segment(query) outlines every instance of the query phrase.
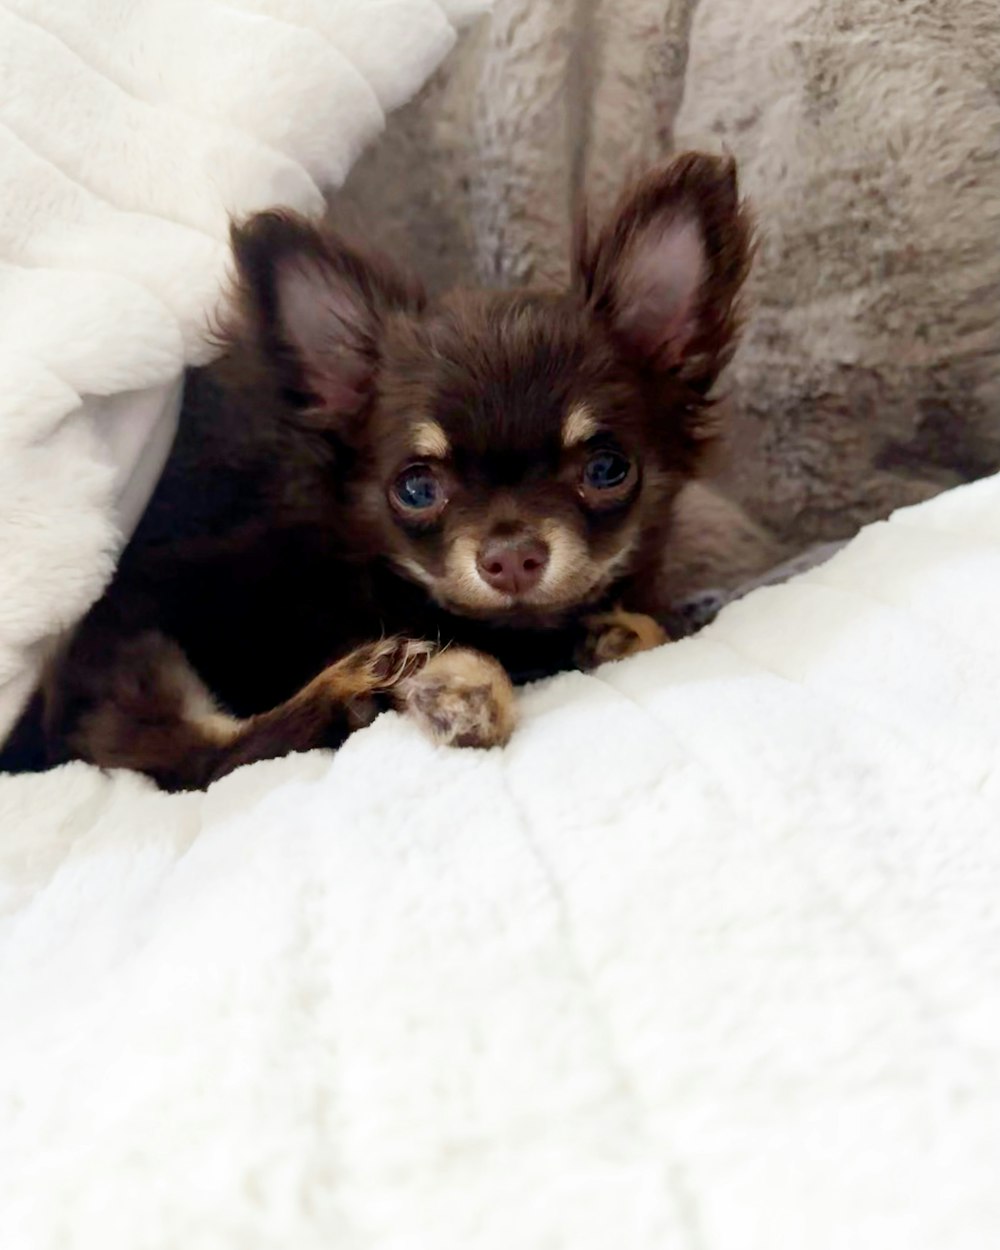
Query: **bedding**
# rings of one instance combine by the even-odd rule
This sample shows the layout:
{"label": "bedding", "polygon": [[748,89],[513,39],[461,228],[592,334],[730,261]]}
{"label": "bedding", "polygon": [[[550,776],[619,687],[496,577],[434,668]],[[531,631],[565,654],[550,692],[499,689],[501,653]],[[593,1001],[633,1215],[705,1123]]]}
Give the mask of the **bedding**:
{"label": "bedding", "polygon": [[[1000,1235],[1000,994],[998,818],[1000,814],[1000,479],[988,478],[871,526],[828,562],[731,604],[698,636],[588,675],[568,674],[521,693],[522,722],[508,749],[488,753],[434,749],[406,719],[387,713],[333,756],[320,751],[241,769],[203,794],[162,795],[143,779],[73,764],[47,775],[0,778],[0,1247],[22,1250],[766,1250],[986,1250]],[[318,213],[367,140],[440,62],[478,0],[0,0],[0,735],[14,719],[48,641],[97,595],[162,463],[176,417],[181,369],[212,352],[208,321],[224,279],[226,217],[276,202]],[[405,185],[409,218],[419,227],[428,197],[470,223],[484,276],[543,276],[548,245],[561,247],[572,183],[586,169],[606,188],[638,145],[668,146],[682,94],[687,132],[703,124],[747,147],[751,188],[782,198],[789,184],[761,157],[807,78],[829,105],[844,65],[816,69],[827,17],[846,59],[854,45],[842,6],[781,5],[803,30],[801,74],[764,72],[778,94],[759,118],[735,108],[762,63],[745,29],[762,6],[635,4],[501,6],[501,20],[456,64],[443,110],[439,83],[406,123],[412,152],[388,145],[372,167],[411,175],[381,182],[389,218]],[[957,387],[973,397],[966,468],[987,464],[995,387],[981,351],[985,312],[910,372],[893,426],[906,466],[915,403],[926,443]],[[933,290],[978,294],[997,200],[975,157],[996,116],[987,99],[949,151],[980,177],[954,181],[943,157],[902,199],[947,186],[959,224]],[[987,9],[977,0],[945,39],[926,13],[911,39],[886,38],[904,87],[936,65],[945,129],[990,73]],[[803,301],[822,311],[836,268],[788,265],[777,243],[761,258],[778,302],[760,333],[794,322]],[[783,429],[803,477],[774,468],[794,508],[829,458],[806,418]],[[858,375],[838,338],[787,408],[820,393],[856,405]],[[845,501],[853,519],[895,497],[881,476]],[[588,104],[579,50],[616,47],[597,67]],[[459,156],[469,125],[489,157],[471,175]],[[907,259],[874,230],[869,251],[891,268]],[[733,74],[718,83],[710,51],[729,40]],[[791,181],[808,186],[828,176],[805,160]],[[356,200],[376,220],[370,169]],[[430,228],[424,261],[450,263]],[[784,271],[816,286],[781,294]],[[761,343],[736,366],[754,377]]]}
{"label": "bedding", "polygon": [[78,762],[49,775],[0,779],[0,1245],[25,1250],[311,1249],[390,1250],[987,1250],[1000,1236],[1000,909],[1000,479],[991,477],[872,525],[824,565],[730,605],[700,635],[586,675],[570,673],[522,692],[522,724],[502,752],[436,750],[405,718],[386,713],[334,755],[316,752],[239,770],[206,793],[166,796],[135,775],[104,775]]}
{"label": "bedding", "polygon": [[31,684],[47,639],[78,618],[101,589],[165,459],[176,414],[178,380],[185,365],[201,363],[213,353],[210,323],[226,276],[228,218],[279,204],[318,215],[364,146],[381,129],[386,114],[415,92],[454,44],[456,27],[486,6],[474,0],[225,0],[2,0],[0,15],[0,738],[8,731]]}

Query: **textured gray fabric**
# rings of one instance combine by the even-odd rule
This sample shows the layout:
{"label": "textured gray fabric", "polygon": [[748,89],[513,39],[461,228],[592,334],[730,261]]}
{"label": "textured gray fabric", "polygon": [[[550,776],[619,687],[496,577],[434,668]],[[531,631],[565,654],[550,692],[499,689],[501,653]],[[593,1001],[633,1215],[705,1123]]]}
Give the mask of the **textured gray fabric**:
{"label": "textured gray fabric", "polygon": [[334,211],[357,219],[378,241],[414,263],[435,287],[473,280],[503,285],[560,279],[565,273],[573,211],[585,186],[589,201],[604,207],[630,168],[652,162],[676,147],[726,145],[737,157],[762,227],[748,334],[727,383],[733,398],[734,449],[725,483],[759,519],[796,544],[838,537],[897,506],[1000,466],[1000,6],[993,0],[524,0],[497,0],[494,16],[475,28],[418,102],[394,117],[386,137],[357,168]]}

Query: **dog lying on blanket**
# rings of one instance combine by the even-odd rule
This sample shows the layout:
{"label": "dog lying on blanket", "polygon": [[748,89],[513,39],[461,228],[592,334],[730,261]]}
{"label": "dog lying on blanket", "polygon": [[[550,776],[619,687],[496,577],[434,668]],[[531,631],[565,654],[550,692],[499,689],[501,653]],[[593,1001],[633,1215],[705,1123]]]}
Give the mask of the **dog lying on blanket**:
{"label": "dog lying on blanket", "polygon": [[513,681],[631,654],[665,641],[664,557],[677,531],[677,500],[696,475],[717,430],[709,390],[734,348],[752,231],[731,161],[689,153],[630,187],[602,231],[579,230],[572,289],[496,294],[460,292],[429,304],[419,286],[387,263],[288,213],[265,213],[232,230],[238,294],[219,362],[190,374],[178,437],[162,479],[108,589],[53,664],[14,740],[36,768],[75,758],[143,771],[166,789],[199,788],[248,761],[339,743],[386,704],[405,709],[440,743],[485,747],[506,741],[514,723]]}

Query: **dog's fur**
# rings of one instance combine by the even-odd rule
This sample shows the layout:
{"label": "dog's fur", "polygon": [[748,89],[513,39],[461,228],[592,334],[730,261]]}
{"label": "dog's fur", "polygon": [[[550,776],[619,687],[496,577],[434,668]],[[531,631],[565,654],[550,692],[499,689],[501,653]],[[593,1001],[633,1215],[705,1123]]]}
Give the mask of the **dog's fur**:
{"label": "dog's fur", "polygon": [[457,293],[430,305],[418,285],[385,262],[290,214],[263,213],[232,231],[238,285],[219,363],[190,375],[178,437],[162,480],[105,596],[90,611],[49,674],[14,742],[23,763],[50,764],[74,757],[141,770],[169,789],[200,787],[247,761],[339,742],[387,702],[408,709],[439,742],[484,746],[504,742],[513,728],[512,681],[624,655],[662,642],[671,587],[664,587],[678,497],[696,476],[718,428],[709,390],[734,349],[740,294],[751,256],[751,228],[732,162],[690,153],[632,186],[600,233],[579,232],[574,285],[567,292]]}

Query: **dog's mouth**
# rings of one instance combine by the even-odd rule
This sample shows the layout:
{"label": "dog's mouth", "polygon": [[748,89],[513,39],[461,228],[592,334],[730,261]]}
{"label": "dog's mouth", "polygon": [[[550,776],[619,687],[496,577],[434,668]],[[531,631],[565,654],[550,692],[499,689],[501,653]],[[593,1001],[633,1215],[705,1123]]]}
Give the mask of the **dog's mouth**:
{"label": "dog's mouth", "polygon": [[487,596],[478,590],[474,596],[467,597],[446,583],[425,584],[438,605],[450,613],[480,622],[516,629],[534,629],[539,630],[559,628],[580,612],[591,608],[605,596],[613,577],[595,569],[595,576],[582,586],[578,583],[560,592],[558,588],[521,595],[503,595],[489,590]]}
{"label": "dog's mouth", "polygon": [[558,628],[577,615],[599,603],[628,565],[633,547],[630,542],[612,557],[599,562],[589,559],[583,549],[574,551],[571,557],[554,564],[539,583],[522,592],[506,593],[489,585],[480,575],[473,560],[460,551],[454,552],[444,571],[438,575],[411,558],[396,558],[397,568],[411,580],[417,582],[442,609],[454,615],[482,623],[513,628],[540,630]]}

